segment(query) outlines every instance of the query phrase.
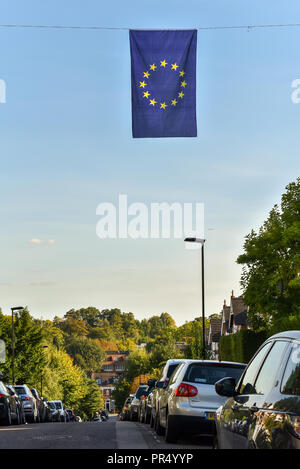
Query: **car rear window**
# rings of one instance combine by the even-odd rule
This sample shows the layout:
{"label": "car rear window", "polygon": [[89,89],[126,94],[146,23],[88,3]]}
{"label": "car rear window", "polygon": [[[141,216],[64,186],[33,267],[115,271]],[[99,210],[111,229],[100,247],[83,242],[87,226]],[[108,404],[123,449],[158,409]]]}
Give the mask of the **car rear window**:
{"label": "car rear window", "polygon": [[146,394],[147,387],[143,387],[145,388],[140,388],[138,389],[136,394],[136,398],[139,399],[141,398],[141,396]]}
{"label": "car rear window", "polygon": [[18,394],[18,395],[27,394],[27,390],[22,386],[15,386],[15,389]]}
{"label": "car rear window", "polygon": [[236,383],[237,382],[244,370],[245,366],[238,366],[207,364],[191,364],[188,368],[183,381],[199,384],[204,384],[213,385],[219,380],[226,377],[230,377],[235,378]]}

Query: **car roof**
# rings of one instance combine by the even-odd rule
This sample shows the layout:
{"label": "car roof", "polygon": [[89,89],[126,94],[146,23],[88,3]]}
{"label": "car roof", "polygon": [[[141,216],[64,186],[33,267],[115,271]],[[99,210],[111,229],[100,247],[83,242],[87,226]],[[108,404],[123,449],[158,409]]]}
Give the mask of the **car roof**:
{"label": "car roof", "polygon": [[298,330],[293,330],[289,331],[286,331],[278,333],[270,337],[268,340],[276,338],[286,338],[300,340],[300,331]]}
{"label": "car roof", "polygon": [[196,363],[207,364],[213,364],[220,365],[224,364],[225,365],[236,365],[246,367],[246,364],[244,363],[227,361],[213,360],[203,360],[191,359],[187,359],[183,361],[188,364]]}

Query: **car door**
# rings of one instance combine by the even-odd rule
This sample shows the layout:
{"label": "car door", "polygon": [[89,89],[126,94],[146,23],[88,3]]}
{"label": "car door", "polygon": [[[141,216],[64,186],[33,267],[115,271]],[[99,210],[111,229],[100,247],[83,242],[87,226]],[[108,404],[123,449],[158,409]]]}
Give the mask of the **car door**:
{"label": "car door", "polygon": [[[220,448],[229,449],[236,447],[237,444],[235,436],[237,432],[237,421],[245,421],[246,414],[243,415],[242,403],[248,399],[251,394],[250,392],[254,384],[256,376],[263,360],[273,343],[269,342],[260,349],[252,359],[246,368],[237,386],[239,391],[243,385],[243,388],[246,392],[244,398],[240,391],[239,392],[240,396],[229,398],[222,407],[217,425],[219,430],[218,433],[219,444]],[[247,389],[246,385],[247,382]]]}
{"label": "car door", "polygon": [[270,343],[266,355],[263,356],[263,361],[257,360],[253,361],[254,365],[251,372],[246,372],[238,387],[238,395],[234,397],[234,402],[232,406],[234,425],[233,423],[232,440],[233,448],[245,449],[257,446],[256,442],[258,433],[261,431],[262,423],[268,416],[271,404],[268,400],[268,397],[273,391],[279,382],[277,378],[283,363],[283,359],[288,346],[288,342],[284,340],[277,340]]}

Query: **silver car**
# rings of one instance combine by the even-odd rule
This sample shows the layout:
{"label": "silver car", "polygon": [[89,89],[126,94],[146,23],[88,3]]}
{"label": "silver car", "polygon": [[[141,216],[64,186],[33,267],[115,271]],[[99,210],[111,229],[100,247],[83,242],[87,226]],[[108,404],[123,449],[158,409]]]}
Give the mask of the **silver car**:
{"label": "silver car", "polygon": [[39,413],[36,399],[29,388],[26,384],[22,384],[24,385],[15,385],[14,388],[21,399],[22,401],[25,414],[25,417],[27,422],[36,423],[39,421]]}
{"label": "silver car", "polygon": [[154,391],[151,397],[151,405],[150,426],[157,428],[159,408],[159,404],[160,398],[164,391],[165,387],[166,387],[171,376],[174,372],[178,365],[184,361],[184,359],[169,359],[165,364],[161,374],[160,379],[156,382]]}
{"label": "silver car", "polygon": [[238,381],[246,365],[241,363],[215,361],[193,360],[184,360],[175,370],[159,399],[159,410],[157,418],[156,432],[161,435],[165,433],[165,438],[168,443],[176,443],[178,438],[179,433],[210,434],[214,434],[215,428],[215,411],[226,401],[226,397],[221,397],[216,393],[214,384],[222,378],[229,376]]}

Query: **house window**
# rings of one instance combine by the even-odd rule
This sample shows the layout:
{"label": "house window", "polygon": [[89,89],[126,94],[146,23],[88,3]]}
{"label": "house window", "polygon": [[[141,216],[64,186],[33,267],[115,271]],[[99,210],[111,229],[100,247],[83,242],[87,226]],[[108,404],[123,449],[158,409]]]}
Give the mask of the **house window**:
{"label": "house window", "polygon": [[116,365],[116,371],[124,371],[125,368],[124,365]]}
{"label": "house window", "polygon": [[103,371],[113,371],[113,365],[104,365],[103,369],[105,370]]}

